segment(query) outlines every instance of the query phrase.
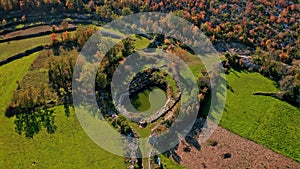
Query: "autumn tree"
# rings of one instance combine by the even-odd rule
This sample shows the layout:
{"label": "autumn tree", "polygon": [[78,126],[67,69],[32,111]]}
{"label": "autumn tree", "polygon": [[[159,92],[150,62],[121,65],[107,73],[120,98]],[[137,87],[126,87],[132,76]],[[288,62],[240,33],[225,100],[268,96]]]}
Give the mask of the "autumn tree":
{"label": "autumn tree", "polygon": [[71,33],[67,31],[65,33],[64,31],[61,35],[61,38],[62,42],[66,44],[70,42],[71,40]]}
{"label": "autumn tree", "polygon": [[24,14],[21,18],[21,19],[24,23],[26,20],[26,16]]}
{"label": "autumn tree", "polygon": [[80,48],[82,48],[84,45],[88,40],[98,29],[96,26],[79,26],[76,30],[75,35],[77,42]]}
{"label": "autumn tree", "polygon": [[56,33],[52,33],[50,36],[50,45],[57,45],[59,41],[58,38],[57,34]]}
{"label": "autumn tree", "polygon": [[22,113],[28,113],[36,110],[40,107],[42,107],[46,108],[50,107],[50,102],[55,102],[56,98],[56,96],[51,92],[50,88],[46,85],[41,83],[42,84],[39,84],[35,87],[31,86],[17,90],[14,93],[13,98],[10,103],[6,110],[6,115],[11,116]]}
{"label": "autumn tree", "polygon": [[2,23],[4,26],[7,22],[4,18],[1,23]]}
{"label": "autumn tree", "polygon": [[90,0],[88,3],[87,7],[89,11],[94,11],[96,6],[95,7],[95,2],[92,0]]}
{"label": "autumn tree", "polygon": [[63,21],[61,24],[61,28],[62,26],[63,30],[67,30],[68,29],[68,25],[69,25],[67,21]]}
{"label": "autumn tree", "polygon": [[49,80],[52,87],[57,93],[60,97],[66,100],[69,100],[71,96],[71,89],[72,83],[73,71],[75,63],[75,60],[76,59],[68,57],[70,58],[63,58],[51,59],[53,60],[49,63],[49,67],[48,74]]}
{"label": "autumn tree", "polygon": [[67,0],[66,2],[66,6],[68,9],[72,9],[73,11],[74,7],[74,3],[73,0]]}

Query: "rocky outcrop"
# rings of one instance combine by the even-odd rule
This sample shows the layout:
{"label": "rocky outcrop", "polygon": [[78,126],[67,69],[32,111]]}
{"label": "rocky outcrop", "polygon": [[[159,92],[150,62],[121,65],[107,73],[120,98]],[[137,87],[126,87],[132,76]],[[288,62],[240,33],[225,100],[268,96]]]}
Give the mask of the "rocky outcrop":
{"label": "rocky outcrop", "polygon": [[214,44],[214,46],[218,52],[227,52],[232,54],[245,55],[251,55],[251,54],[254,50],[255,49],[251,48],[239,43],[231,42],[230,42],[221,41],[216,44]]}
{"label": "rocky outcrop", "polygon": [[238,55],[238,56],[242,62],[242,66],[248,69],[250,68],[254,70],[255,71],[259,71],[260,67],[260,65],[255,64],[251,56],[242,55]]}

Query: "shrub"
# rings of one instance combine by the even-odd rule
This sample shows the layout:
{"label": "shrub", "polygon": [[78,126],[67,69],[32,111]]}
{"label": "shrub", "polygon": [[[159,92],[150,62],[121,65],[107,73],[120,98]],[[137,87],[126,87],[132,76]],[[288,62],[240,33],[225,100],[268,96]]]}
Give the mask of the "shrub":
{"label": "shrub", "polygon": [[224,159],[229,158],[231,158],[232,155],[229,153],[225,153],[223,156]]}
{"label": "shrub", "polygon": [[209,140],[209,144],[210,146],[214,146],[218,145],[218,142],[215,140]]}
{"label": "shrub", "polygon": [[26,20],[26,16],[24,14],[21,18],[21,19],[24,23]]}
{"label": "shrub", "polygon": [[4,18],[1,23],[4,25],[8,23],[7,22]]}
{"label": "shrub", "polygon": [[68,28],[68,22],[67,21],[64,21],[61,23],[61,27],[64,29],[62,30],[67,30]]}

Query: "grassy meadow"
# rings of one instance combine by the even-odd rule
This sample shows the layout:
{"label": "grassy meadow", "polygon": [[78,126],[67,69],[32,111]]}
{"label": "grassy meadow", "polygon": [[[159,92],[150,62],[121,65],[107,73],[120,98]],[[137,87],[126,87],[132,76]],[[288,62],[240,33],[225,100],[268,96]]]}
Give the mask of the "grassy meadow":
{"label": "grassy meadow", "polygon": [[31,38],[21,40],[17,40],[3,43],[0,43],[0,61],[5,59],[9,58],[9,57],[33,48],[40,45],[45,45],[50,43],[50,35],[47,35],[43,36]]}
{"label": "grassy meadow", "polygon": [[[57,129],[54,134],[48,134],[45,129],[43,129],[31,139],[16,133],[15,130],[16,125],[14,123],[15,117],[11,118],[5,117],[5,109],[13,95],[14,90],[17,88],[16,80],[21,82],[24,77],[29,84],[31,83],[29,77],[35,78],[33,74],[39,74],[39,71],[45,72],[44,68],[28,71],[29,68],[39,55],[39,51],[29,56],[14,61],[0,67],[0,109],[2,114],[0,117],[0,148],[1,146],[0,155],[1,160],[0,163],[1,168],[10,168],[14,169],[27,168],[58,168],[70,169],[79,168],[77,169],[88,168],[110,169],[114,168],[118,169],[128,167],[124,162],[124,158],[110,153],[101,148],[92,141],[86,134],[81,127],[72,108],[69,118],[65,114],[63,105],[52,108],[54,110],[55,122]],[[161,162],[169,166],[168,168],[178,168],[179,165],[170,159],[166,158]],[[11,49],[5,48],[4,52],[11,50]],[[38,59],[38,64],[40,64],[40,59]],[[25,76],[28,72],[30,76]]]}
{"label": "grassy meadow", "polygon": [[260,91],[263,92],[275,92],[279,90],[276,87],[274,82],[257,73],[252,73],[232,71],[229,75],[226,76],[228,88],[227,92],[226,105],[220,124],[223,127],[245,138],[247,138],[265,146],[273,150],[300,162],[300,109],[293,106],[287,103],[271,97],[254,95],[251,93]]}
{"label": "grassy meadow", "polygon": [[[0,103],[0,109],[2,113],[0,117],[1,126],[0,135],[0,142],[1,150],[0,157],[1,159],[0,164],[1,168],[14,168],[18,169],[23,168],[90,168],[115,168],[117,169],[125,167],[123,158],[112,154],[100,148],[93,142],[89,138],[82,129],[74,113],[72,112],[70,117],[66,117],[62,106],[55,107],[55,125],[57,126],[57,130],[54,134],[50,135],[46,131],[42,131],[32,139],[25,138],[25,136],[16,134],[15,129],[14,118],[9,119],[3,114],[6,106],[10,100],[17,86],[16,82],[17,80],[21,81],[31,64],[38,55],[40,53],[35,53],[29,56],[12,62],[6,65],[0,66],[0,94],[1,98]],[[36,165],[32,165],[34,161]]]}

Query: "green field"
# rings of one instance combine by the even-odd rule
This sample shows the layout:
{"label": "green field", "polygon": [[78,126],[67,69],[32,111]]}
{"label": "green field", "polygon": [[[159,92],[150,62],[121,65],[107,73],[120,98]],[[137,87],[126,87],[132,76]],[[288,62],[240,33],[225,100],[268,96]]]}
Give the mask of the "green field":
{"label": "green field", "polygon": [[58,168],[56,169],[65,168],[79,168],[77,169],[86,168],[113,168],[117,169],[121,168],[125,168],[124,160],[123,158],[112,154],[100,148],[91,140],[89,138],[82,129],[77,119],[76,115],[72,112],[69,118],[65,117],[63,107],[61,106],[55,108],[55,116],[57,131],[51,135],[43,131],[38,134],[32,139],[28,139],[18,135],[13,131],[14,127],[12,120],[6,120],[6,128],[7,132],[3,134],[1,132],[1,136],[5,135],[5,138],[1,139],[4,142],[1,150],[4,155],[4,165],[3,163],[4,168],[30,168],[33,162],[36,162],[36,168]]}
{"label": "green field", "polygon": [[[9,63],[0,67],[0,109],[2,114],[0,117],[0,159],[1,157],[0,164],[1,168],[10,168],[14,169],[27,168],[57,168],[72,169],[76,168],[80,169],[85,168],[94,168],[109,169],[114,168],[118,169],[125,168],[124,158],[110,153],[102,149],[93,142],[85,133],[82,129],[73,110],[71,110],[71,115],[66,118],[63,106],[60,106],[53,108],[55,112],[55,125],[58,127],[54,134],[49,134],[43,129],[32,139],[27,138],[23,135],[18,135],[15,131],[14,117],[10,119],[4,116],[4,111],[9,102],[12,97],[14,91],[17,87],[16,80],[21,81],[27,72],[31,64],[37,57],[40,53],[35,53],[27,57]],[[168,168],[178,168],[178,164],[167,158],[165,158],[162,163],[169,166]]]}
{"label": "green field", "polygon": [[171,161],[166,157],[163,155],[161,155],[159,156],[162,162],[163,168],[166,169],[187,169],[187,168],[182,166],[178,164],[173,162],[174,161]]}
{"label": "green field", "polygon": [[148,46],[150,42],[150,40],[144,37],[135,35],[136,36],[133,36],[134,41],[135,39],[134,45],[136,49],[136,50],[140,50],[148,47]]}
{"label": "green field", "polygon": [[[63,106],[55,107],[55,125],[58,127],[54,134],[48,134],[44,129],[32,139],[25,138],[25,135],[18,135],[15,131],[14,117],[10,118],[5,117],[4,113],[5,109],[13,95],[14,90],[17,88],[16,80],[21,81],[25,75],[31,64],[37,57],[40,53],[35,53],[29,56],[9,63],[0,67],[0,109],[2,114],[0,117],[0,168],[59,168],[69,169],[78,168],[99,168],[103,169],[110,168],[126,168],[123,157],[116,156],[104,150],[98,146],[85,134],[80,125],[73,110],[71,110],[71,115],[66,118]],[[226,76],[228,85],[226,105],[220,124],[223,127],[245,138],[252,140],[273,150],[300,162],[300,108],[297,108],[287,103],[271,97],[263,96],[256,96],[251,93],[256,92],[270,92],[279,91],[274,82],[257,73],[252,73],[232,71]],[[0,44],[0,61],[13,55],[34,47],[40,45],[44,45],[49,43],[49,35],[39,37],[9,42]],[[202,76],[200,70],[204,68],[203,64],[194,56],[189,55],[184,59],[197,79]],[[138,124],[130,122],[130,124],[142,138],[148,137],[156,123],[150,125],[143,129],[138,128]],[[166,157],[161,155],[162,164],[166,169],[181,168],[178,164]],[[134,37],[135,41],[135,46],[137,50],[144,48],[148,45],[149,39]],[[143,110],[149,109],[149,93],[142,96],[146,100]]]}
{"label": "green field", "polygon": [[13,91],[17,88],[17,84],[16,82],[17,80],[21,81],[25,75],[30,66],[31,63],[36,59],[39,54],[38,52],[27,57],[17,60],[5,65],[1,66],[0,67],[0,98],[1,96],[0,103],[0,110],[2,114],[0,117],[2,118],[4,115],[4,110],[6,106],[12,97],[13,93]]}
{"label": "green field", "polygon": [[292,106],[287,103],[271,97],[263,96],[256,96],[251,94],[254,92],[271,92],[278,91],[273,81],[270,80],[257,73],[238,72],[234,71],[227,76],[228,89],[227,91],[226,106],[220,124],[223,127],[246,138],[250,139],[271,149],[294,159],[300,162],[300,141],[299,143],[300,135],[300,109]]}
{"label": "green field", "polygon": [[51,135],[44,131],[43,131],[36,135],[33,139],[29,139],[22,135],[18,135],[14,130],[15,126],[14,122],[14,118],[10,119],[4,116],[4,110],[17,86],[16,82],[17,80],[21,81],[33,61],[38,56],[38,52],[29,56],[12,62],[6,65],[0,67],[0,94],[1,98],[0,102],[0,106],[2,114],[0,117],[1,126],[0,133],[0,142],[1,150],[0,157],[1,159],[0,164],[1,168],[14,168],[18,169],[23,168],[31,168],[32,163],[36,161],[36,166],[32,168],[84,168],[115,168],[117,169],[125,167],[123,158],[107,152],[99,147],[89,139],[89,137],[85,134],[76,118],[75,114],[73,112],[69,118],[65,117],[64,110],[62,106],[55,108],[55,124],[57,127],[57,131]]}
{"label": "green field", "polygon": [[2,43],[0,43],[0,61],[8,58],[9,57],[14,55],[25,51],[33,48],[40,45],[45,45],[50,43],[50,35],[47,35],[43,36],[26,39],[13,41]]}

